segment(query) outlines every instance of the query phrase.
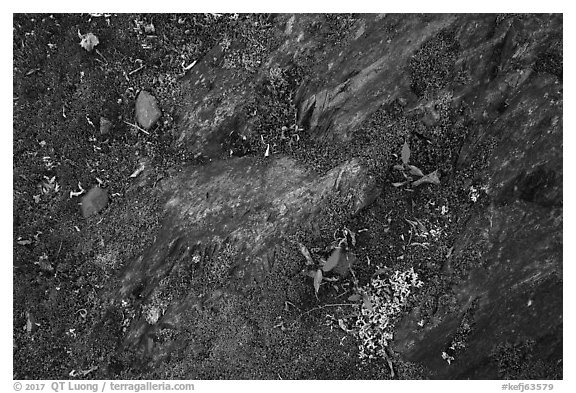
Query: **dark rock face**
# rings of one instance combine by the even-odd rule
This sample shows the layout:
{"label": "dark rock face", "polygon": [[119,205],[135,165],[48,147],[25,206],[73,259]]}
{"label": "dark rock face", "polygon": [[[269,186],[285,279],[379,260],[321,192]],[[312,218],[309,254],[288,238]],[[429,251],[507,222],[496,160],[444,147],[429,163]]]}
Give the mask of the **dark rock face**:
{"label": "dark rock face", "polygon": [[[419,297],[398,324],[392,346],[398,360],[423,367],[422,378],[562,378],[562,16],[433,15],[367,15],[350,23],[338,43],[317,31],[316,16],[278,16],[274,33],[279,43],[259,71],[222,69],[225,56],[219,45],[193,68],[183,83],[190,92],[178,131],[178,142],[195,154],[215,159],[210,163],[192,168],[160,183],[167,216],[154,244],[126,268],[118,293],[123,298],[136,298],[142,310],[126,334],[126,345],[141,349],[158,362],[173,352],[190,356],[210,368],[229,352],[216,350],[225,344],[244,354],[243,364],[255,367],[252,371],[231,364],[228,377],[269,377],[276,363],[254,365],[252,358],[271,354],[264,334],[268,321],[247,305],[240,314],[230,304],[257,296],[280,296],[266,301],[282,309],[294,284],[289,282],[274,291],[258,287],[277,275],[297,274],[300,261],[286,255],[285,239],[326,219],[322,210],[337,203],[346,218],[374,215],[396,194],[384,172],[395,163],[392,157],[403,138],[413,138],[413,155],[442,172],[442,186],[426,186],[411,202],[441,194],[458,206],[450,252],[437,259],[439,268],[427,269],[428,286],[443,284]],[[250,100],[275,66],[288,70],[300,61],[306,73],[293,95],[295,123],[316,157],[280,154],[283,142],[259,135]],[[250,157],[224,159],[233,145],[225,141],[234,132]],[[179,332],[210,326],[209,331],[191,333],[195,339],[159,339],[166,331]],[[214,306],[220,310],[219,325],[197,325]],[[449,145],[438,154],[430,146],[437,142]],[[263,158],[266,144],[274,145],[272,156]],[[263,139],[256,154],[249,141]],[[305,351],[294,357],[315,356]],[[370,123],[381,127],[370,132]],[[382,263],[396,267],[391,259]],[[311,377],[300,373],[293,378]]]}

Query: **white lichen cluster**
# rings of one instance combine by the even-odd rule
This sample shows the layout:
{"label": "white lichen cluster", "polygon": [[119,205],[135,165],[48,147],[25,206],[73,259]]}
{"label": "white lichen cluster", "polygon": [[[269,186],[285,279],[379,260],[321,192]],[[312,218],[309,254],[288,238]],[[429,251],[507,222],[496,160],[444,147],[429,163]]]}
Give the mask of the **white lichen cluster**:
{"label": "white lichen cluster", "polygon": [[364,360],[379,358],[387,358],[386,348],[393,337],[394,324],[407,302],[414,289],[423,285],[415,270],[411,268],[403,272],[396,271],[393,275],[387,278],[374,277],[370,283],[361,289],[364,298],[354,330],[359,340],[359,357]]}

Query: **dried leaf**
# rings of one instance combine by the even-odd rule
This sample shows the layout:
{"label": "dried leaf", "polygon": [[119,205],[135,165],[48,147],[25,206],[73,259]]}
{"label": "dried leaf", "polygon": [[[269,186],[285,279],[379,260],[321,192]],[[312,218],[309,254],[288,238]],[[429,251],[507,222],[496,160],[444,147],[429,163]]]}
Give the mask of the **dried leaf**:
{"label": "dried leaf", "polygon": [[362,298],[361,295],[356,293],[356,294],[351,295],[348,299],[350,301],[354,302],[358,301]]}
{"label": "dried leaf", "polygon": [[393,166],[393,169],[401,171],[405,170],[404,169],[404,165],[397,164]]}
{"label": "dried leaf", "polygon": [[316,295],[318,294],[322,280],[323,276],[322,271],[321,269],[318,269],[315,274],[314,279],[314,287]]}
{"label": "dried leaf", "polygon": [[306,246],[301,243],[298,243],[299,249],[302,254],[306,259],[307,262],[305,263],[308,265],[313,265],[314,263],[310,253],[306,247]]}
{"label": "dried leaf", "polygon": [[403,163],[407,165],[408,164],[411,152],[409,146],[407,142],[404,142],[404,144],[402,148],[401,157]]}
{"label": "dried leaf", "polygon": [[85,50],[89,52],[93,50],[93,48],[99,44],[99,40],[97,36],[90,32],[82,36],[81,35],[81,40],[80,44]]}
{"label": "dried leaf", "polygon": [[327,272],[331,270],[335,267],[336,267],[341,257],[342,253],[342,248],[340,247],[336,247],[338,248],[335,248],[330,256],[322,268],[323,272]]}
{"label": "dried leaf", "polygon": [[391,184],[395,187],[400,187],[406,184],[408,182],[406,181],[404,182],[399,182],[393,183]]}
{"label": "dried leaf", "polygon": [[408,165],[409,169],[409,173],[413,175],[423,177],[424,175],[422,171],[417,167],[412,165]]}
{"label": "dried leaf", "polygon": [[435,170],[435,171],[428,174],[423,177],[412,183],[412,186],[416,187],[420,185],[425,183],[429,183],[433,184],[440,185],[440,181],[437,170]]}
{"label": "dried leaf", "polygon": [[22,245],[28,245],[32,243],[32,241],[30,240],[21,240],[17,241],[17,244]]}
{"label": "dried leaf", "polygon": [[151,23],[149,24],[144,26],[144,32],[147,34],[154,34],[155,32],[155,27],[153,23]]}

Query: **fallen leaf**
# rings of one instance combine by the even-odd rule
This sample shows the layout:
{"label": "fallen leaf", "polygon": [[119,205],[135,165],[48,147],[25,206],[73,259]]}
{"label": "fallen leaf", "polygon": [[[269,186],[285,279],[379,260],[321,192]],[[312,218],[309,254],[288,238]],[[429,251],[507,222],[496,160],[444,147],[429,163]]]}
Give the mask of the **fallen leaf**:
{"label": "fallen leaf", "polygon": [[323,272],[327,272],[333,269],[338,264],[342,254],[342,248],[340,247],[336,247],[338,248],[335,248],[330,256],[322,268]]}
{"label": "fallen leaf", "polygon": [[319,291],[320,285],[322,281],[323,276],[322,271],[321,269],[318,269],[315,274],[314,279],[314,287],[316,295],[317,295]]}
{"label": "fallen leaf", "polygon": [[27,333],[31,333],[32,332],[33,324],[32,320],[33,318],[29,312],[26,312],[27,319],[25,327],[25,329]]}
{"label": "fallen leaf", "polygon": [[423,177],[412,183],[412,186],[416,187],[420,185],[425,183],[429,183],[433,184],[440,185],[440,181],[437,170],[435,170],[435,171],[428,174]]}
{"label": "fallen leaf", "polygon": [[144,30],[146,34],[154,34],[155,32],[155,27],[153,23],[151,23],[149,24],[144,26]]}
{"label": "fallen leaf", "polygon": [[314,263],[309,251],[308,250],[305,245],[301,244],[303,243],[298,243],[299,249],[302,254],[306,259],[307,263],[307,265],[313,265]]}
{"label": "fallen leaf", "polygon": [[360,294],[355,294],[351,295],[348,299],[350,301],[354,302],[358,301],[362,298]]}
{"label": "fallen leaf", "polygon": [[78,44],[83,47],[86,51],[91,52],[95,46],[99,45],[99,40],[97,36],[90,32],[82,36],[81,37],[81,42]]}
{"label": "fallen leaf", "polygon": [[368,295],[367,294],[363,294],[363,305],[365,308],[371,312],[373,312],[373,306],[371,301]]}
{"label": "fallen leaf", "polygon": [[403,171],[405,167],[404,166],[404,165],[397,164],[393,166],[393,169],[401,171]]}
{"label": "fallen leaf", "polygon": [[402,161],[404,164],[408,164],[411,153],[408,143],[405,141],[403,146],[402,148],[401,157]]}
{"label": "fallen leaf", "polygon": [[406,184],[408,182],[406,181],[404,182],[399,182],[393,183],[391,184],[395,187],[400,187]]}
{"label": "fallen leaf", "polygon": [[22,245],[28,245],[32,243],[32,241],[30,240],[21,240],[17,241],[17,244]]}
{"label": "fallen leaf", "polygon": [[356,255],[352,252],[344,252],[338,262],[338,265],[332,270],[336,273],[344,277],[348,275],[348,274],[351,269],[351,267],[357,259]]}
{"label": "fallen leaf", "polygon": [[412,165],[408,165],[409,169],[409,173],[413,175],[423,177],[424,175],[422,171],[417,167]]}

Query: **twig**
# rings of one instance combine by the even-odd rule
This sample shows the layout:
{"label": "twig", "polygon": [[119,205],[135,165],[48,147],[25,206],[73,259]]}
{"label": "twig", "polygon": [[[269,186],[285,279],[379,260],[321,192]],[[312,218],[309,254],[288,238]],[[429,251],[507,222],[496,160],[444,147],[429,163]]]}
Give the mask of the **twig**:
{"label": "twig", "polygon": [[106,66],[108,63],[108,61],[107,60],[98,49],[95,49],[96,53],[104,59]]}
{"label": "twig", "polygon": [[357,304],[355,303],[341,303],[337,304],[329,304],[313,308],[299,315],[292,323],[293,326],[296,322],[298,320],[304,316],[314,311],[329,307],[346,306],[354,306]]}
{"label": "twig", "polygon": [[337,296],[335,297],[338,298],[350,292],[351,291],[347,290],[345,291],[341,294],[340,294]]}
{"label": "twig", "polygon": [[184,71],[185,72],[189,71],[196,63],[197,61],[195,60],[187,66],[184,66],[183,64],[186,64],[184,63],[183,62],[182,66]]}
{"label": "twig", "polygon": [[145,67],[145,65],[141,65],[141,66],[134,70],[129,72],[128,75],[129,76],[130,76],[137,72],[141,70]]}
{"label": "twig", "polygon": [[151,134],[147,131],[138,126],[138,125],[130,123],[126,121],[122,121],[126,124],[134,127],[139,130],[148,135],[150,135]]}
{"label": "twig", "polygon": [[61,250],[62,244],[63,241],[61,240],[59,248],[55,257],[55,259],[57,258]]}

